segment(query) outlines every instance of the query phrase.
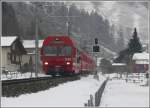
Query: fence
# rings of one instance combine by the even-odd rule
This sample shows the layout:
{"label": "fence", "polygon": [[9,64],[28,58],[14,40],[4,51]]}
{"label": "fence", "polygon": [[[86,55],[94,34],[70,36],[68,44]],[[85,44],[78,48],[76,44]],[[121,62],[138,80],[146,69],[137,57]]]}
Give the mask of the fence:
{"label": "fence", "polygon": [[6,78],[8,79],[17,78],[18,74],[18,72],[16,71],[10,71],[5,68],[7,67],[2,67],[2,75],[1,73],[2,77],[1,76],[2,80],[4,75],[5,77]]}
{"label": "fence", "polygon": [[102,84],[101,86],[95,94],[94,96],[92,95],[90,95],[90,98],[87,103],[84,104],[84,106],[99,106],[101,101],[102,95],[105,88],[106,82],[107,84],[108,79],[106,79]]}

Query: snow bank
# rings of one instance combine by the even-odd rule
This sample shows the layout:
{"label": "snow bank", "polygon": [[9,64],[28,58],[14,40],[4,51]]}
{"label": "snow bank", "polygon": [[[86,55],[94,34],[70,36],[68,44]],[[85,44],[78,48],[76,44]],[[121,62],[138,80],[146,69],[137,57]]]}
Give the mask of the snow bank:
{"label": "snow bank", "polygon": [[100,75],[99,76],[99,81],[95,79],[94,79],[92,75],[87,76],[89,77],[85,77],[81,78],[81,80],[74,81],[63,84],[61,84],[58,86],[54,88],[51,88],[47,90],[36,93],[29,94],[25,95],[21,95],[20,97],[14,98],[9,98],[3,97],[0,99],[2,99],[1,103],[2,107],[84,107],[84,103],[89,99],[91,93],[93,95],[98,89],[102,83],[106,78]]}
{"label": "snow bank", "polygon": [[106,88],[104,91],[104,92],[101,103],[100,107],[148,107],[149,105],[149,87],[143,86],[138,85],[133,83],[126,83],[125,80],[112,80],[107,83]]}

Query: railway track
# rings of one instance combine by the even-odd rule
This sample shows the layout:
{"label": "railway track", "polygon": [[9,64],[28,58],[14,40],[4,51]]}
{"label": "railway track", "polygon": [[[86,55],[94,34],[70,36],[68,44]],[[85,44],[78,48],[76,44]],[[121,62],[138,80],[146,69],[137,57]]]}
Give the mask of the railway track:
{"label": "railway track", "polygon": [[40,77],[36,78],[32,78],[18,79],[8,80],[4,80],[2,81],[2,85],[5,86],[16,84],[27,83],[35,81],[46,80],[52,78],[50,77]]}
{"label": "railway track", "polygon": [[80,79],[80,77],[79,76],[75,76],[71,77],[67,76],[68,77],[43,77],[33,78],[23,79],[7,80],[2,81],[2,96],[5,97],[16,97],[22,94],[30,93],[34,93],[40,91],[45,90],[49,88],[57,86],[59,84],[64,83],[68,81],[72,81]]}

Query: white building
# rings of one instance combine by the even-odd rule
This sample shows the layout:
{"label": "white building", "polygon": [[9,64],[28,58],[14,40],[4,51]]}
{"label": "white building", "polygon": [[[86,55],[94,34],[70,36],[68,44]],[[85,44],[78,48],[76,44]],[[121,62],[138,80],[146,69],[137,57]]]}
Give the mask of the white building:
{"label": "white building", "polygon": [[[31,58],[32,56],[33,66],[35,63],[35,40],[23,40],[23,45],[27,52],[27,54],[23,56],[22,60],[23,58],[22,62],[23,61],[24,64],[29,63],[30,56]],[[39,60],[38,58],[39,62],[39,67],[40,65],[40,48],[42,47],[43,41],[44,40],[39,40]]]}
{"label": "white building", "polygon": [[132,60],[134,60],[136,64],[149,64],[149,53],[144,52],[142,53],[135,53],[133,56]]}
{"label": "white building", "polygon": [[133,64],[134,67],[133,70],[134,68],[133,72],[146,72],[148,70],[149,66],[149,53],[145,52],[141,53],[136,53],[132,56],[134,57],[132,58],[133,62],[134,66]]}

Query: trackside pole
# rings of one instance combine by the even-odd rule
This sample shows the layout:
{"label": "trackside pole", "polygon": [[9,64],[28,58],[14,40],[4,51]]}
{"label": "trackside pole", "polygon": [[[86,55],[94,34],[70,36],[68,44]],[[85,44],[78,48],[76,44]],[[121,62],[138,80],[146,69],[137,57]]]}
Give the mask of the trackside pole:
{"label": "trackside pole", "polygon": [[36,10],[35,15],[36,13],[35,18],[35,23],[36,21],[35,26],[35,77],[38,77],[38,18],[37,11],[37,7],[35,7],[35,12]]}
{"label": "trackside pole", "polygon": [[99,80],[98,72],[97,63],[97,53],[101,52],[98,50],[100,49],[98,43],[98,38],[95,38],[95,42],[93,46],[93,51],[96,61],[96,70],[94,76],[95,79]]}
{"label": "trackside pole", "polygon": [[96,68],[94,76],[95,79],[99,80],[98,72],[97,63],[97,54],[95,54],[96,62]]}

